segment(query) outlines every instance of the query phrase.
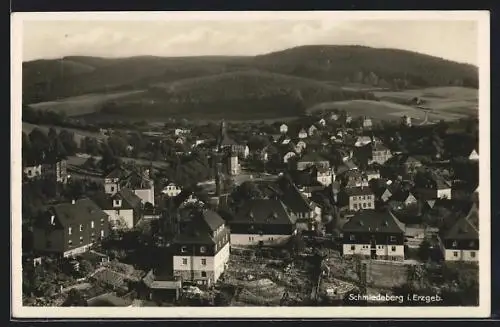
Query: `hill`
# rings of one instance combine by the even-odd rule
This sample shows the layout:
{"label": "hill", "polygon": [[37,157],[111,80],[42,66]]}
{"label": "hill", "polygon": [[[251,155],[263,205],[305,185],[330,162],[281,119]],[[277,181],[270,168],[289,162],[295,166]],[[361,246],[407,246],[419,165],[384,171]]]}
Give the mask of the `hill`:
{"label": "hill", "polygon": [[[449,61],[440,58],[404,50],[375,48],[360,46],[313,45],[309,46],[302,46],[254,57],[255,62],[262,66],[267,67],[277,72],[321,80],[332,80],[343,81],[348,80],[358,82],[376,80],[374,84],[393,84],[396,78],[406,82],[410,85],[421,87],[455,85],[477,87],[478,83],[478,70],[476,66]],[[374,74],[376,78],[371,78],[370,73]]]}
{"label": "hill", "polygon": [[146,92],[123,97],[116,101],[109,101],[103,108],[102,112],[115,114],[160,116],[164,115],[175,116],[194,116],[207,118],[220,117],[237,119],[248,118],[270,118],[274,117],[299,115],[303,114],[306,107],[318,102],[347,100],[351,99],[370,98],[370,94],[352,91],[345,91],[340,88],[312,80],[256,70],[245,70],[202,77],[185,79],[168,83],[159,83],[151,85]]}

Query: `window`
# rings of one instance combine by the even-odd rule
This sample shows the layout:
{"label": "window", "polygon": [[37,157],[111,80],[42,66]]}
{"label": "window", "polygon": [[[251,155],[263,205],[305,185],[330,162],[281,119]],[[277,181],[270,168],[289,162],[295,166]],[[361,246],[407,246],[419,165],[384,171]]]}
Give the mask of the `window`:
{"label": "window", "polygon": [[182,263],[183,265],[187,265],[187,258],[182,258]]}
{"label": "window", "polygon": [[274,240],[273,237],[269,237],[269,240],[272,241]]}
{"label": "window", "polygon": [[351,250],[354,251],[355,250],[355,246],[353,245],[351,245]]}
{"label": "window", "polygon": [[91,227],[93,230],[94,226],[94,221],[91,221]]}
{"label": "window", "polygon": [[392,246],[391,249],[392,252],[395,252],[396,250],[396,246]]}
{"label": "window", "polygon": [[472,251],[470,253],[471,258],[475,258],[476,256],[476,252]]}
{"label": "window", "polygon": [[111,190],[110,188],[111,192],[114,192],[114,189],[116,188],[112,187],[111,186]]}
{"label": "window", "polygon": [[366,203],[362,203],[362,207],[365,208],[366,208]]}
{"label": "window", "polygon": [[391,242],[395,242],[396,241],[396,237],[394,236],[390,236],[390,240]]}
{"label": "window", "polygon": [[70,226],[68,229],[68,235],[72,235],[72,229]]}
{"label": "window", "polygon": [[200,253],[205,253],[206,251],[206,247],[205,246],[201,246],[200,249]]}
{"label": "window", "polygon": [[349,239],[350,241],[354,241],[355,239],[355,235],[350,235]]}
{"label": "window", "polygon": [[457,247],[457,241],[453,241],[452,246],[453,247]]}
{"label": "window", "polygon": [[249,241],[253,241],[254,239],[254,237],[249,237]]}
{"label": "window", "polygon": [[187,246],[181,246],[181,253],[183,253],[187,252]]}
{"label": "window", "polygon": [[101,230],[100,234],[101,238],[104,238],[105,236],[105,234],[104,230]]}
{"label": "window", "polygon": [[84,243],[83,242],[83,238],[84,237],[80,236],[80,244]]}
{"label": "window", "polygon": [[207,264],[206,259],[201,259],[201,264],[204,266]]}
{"label": "window", "polygon": [[79,226],[79,231],[82,232],[83,230],[83,226],[81,223]]}
{"label": "window", "polygon": [[201,272],[201,277],[207,277],[207,273],[204,271]]}
{"label": "window", "polygon": [[72,240],[69,240],[68,243],[70,245],[72,245]]}
{"label": "window", "polygon": [[359,208],[358,207],[357,203],[355,203],[354,202],[353,207],[355,210]]}
{"label": "window", "polygon": [[104,218],[102,218],[101,221],[101,226],[104,225]]}
{"label": "window", "polygon": [[456,251],[454,251],[453,254],[454,257],[458,257],[458,252]]}

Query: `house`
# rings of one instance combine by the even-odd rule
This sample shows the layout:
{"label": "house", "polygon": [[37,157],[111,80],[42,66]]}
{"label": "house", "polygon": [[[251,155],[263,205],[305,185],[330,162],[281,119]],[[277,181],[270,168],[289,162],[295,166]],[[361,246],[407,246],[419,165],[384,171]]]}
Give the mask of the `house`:
{"label": "house", "polygon": [[[179,299],[182,288],[182,281],[181,277],[173,277],[173,262],[167,262],[159,269],[150,270],[142,280],[142,283],[145,287],[146,291],[145,297],[153,301],[174,301]],[[170,265],[167,268],[166,265]]]}
{"label": "house", "polygon": [[377,163],[380,165],[382,165],[388,160],[392,157],[391,151],[382,143],[378,142],[373,142],[372,151],[372,156],[371,163]]}
{"label": "house", "polygon": [[479,258],[479,224],[478,207],[474,202],[471,206],[469,211],[465,214],[462,213],[454,214],[450,218],[454,221],[449,228],[443,228],[439,235],[440,245],[445,261],[457,261],[478,262]]}
{"label": "house", "polygon": [[305,150],[307,146],[306,142],[300,139],[299,139],[294,142],[295,146],[295,151],[300,154],[301,153]]}
{"label": "house", "polygon": [[396,192],[395,191],[392,195],[389,200],[389,205],[394,209],[402,209],[411,205],[417,204],[417,199],[410,191],[406,190],[400,190]]}
{"label": "house", "polygon": [[408,116],[404,115],[402,118],[402,123],[404,126],[411,127],[412,125],[412,118]]}
{"label": "house", "polygon": [[145,170],[142,174],[137,172],[132,173],[124,179],[120,181],[120,188],[126,188],[130,189],[142,200],[143,204],[149,203],[154,206],[155,202],[154,185],[153,181],[149,177],[149,170]]}
{"label": "house", "polygon": [[318,130],[318,129],[313,123],[307,130],[308,136],[312,136],[315,135]]}
{"label": "house", "polygon": [[337,121],[339,119],[339,115],[335,113],[332,113],[330,116],[330,120]]}
{"label": "house", "polygon": [[400,161],[400,162],[404,168],[407,173],[412,173],[416,172],[417,169],[423,166],[421,161],[412,156],[410,156],[404,155],[406,156],[402,156],[402,161]]}
{"label": "house", "polygon": [[239,144],[227,135],[227,129],[225,121],[221,121],[219,134],[217,138],[217,149],[220,151],[227,150],[231,152],[235,152],[236,153],[243,158],[247,158],[250,153],[249,147],[243,144]]}
{"label": "house", "polygon": [[339,193],[338,196],[339,205],[343,206],[347,206],[350,211],[354,211],[371,209],[375,209],[375,196],[373,192],[369,187],[351,187],[342,189]]}
{"label": "house", "polygon": [[192,132],[188,129],[187,129],[178,128],[174,130],[174,135],[177,136],[183,136],[187,135],[191,133]]}
{"label": "house", "polygon": [[316,152],[308,152],[303,156],[299,159],[297,161],[297,170],[303,170],[311,166],[315,166],[319,168],[323,168],[327,169],[331,167],[329,161]]}
{"label": "house", "polygon": [[322,118],[317,122],[319,126],[325,127],[326,125],[326,120],[323,118]]}
{"label": "house", "polygon": [[331,168],[319,167],[315,167],[316,175],[316,179],[321,185],[325,186],[329,186],[334,181],[336,177],[335,174]]}
{"label": "house", "polygon": [[182,188],[176,184],[172,182],[170,182],[163,188],[162,193],[169,197],[175,197],[181,193],[182,192]]}
{"label": "house", "polygon": [[283,123],[284,124],[281,124],[279,128],[280,132],[280,133],[285,134],[288,132],[288,127],[287,125]]}
{"label": "house", "polygon": [[346,116],[346,123],[348,124],[352,122],[352,116],[348,114]]}
{"label": "house", "polygon": [[25,175],[28,179],[32,179],[36,177],[40,177],[42,174],[42,165],[38,164],[39,165],[28,166],[23,168],[23,171]]}
{"label": "house", "polygon": [[51,205],[45,208],[34,224],[33,233],[33,245],[36,252],[65,257],[70,257],[85,252],[95,243],[108,236],[109,228],[108,216],[95,202],[87,198]]}
{"label": "house", "polygon": [[231,237],[231,244],[243,246],[255,245],[264,246],[283,245],[287,243],[290,238],[297,233],[296,222],[296,216],[285,205],[280,199],[253,199],[245,202],[235,215],[234,219],[230,221]]}
{"label": "house", "polygon": [[185,138],[183,137],[177,137],[175,141],[175,143],[180,144],[184,144],[185,142]]}
{"label": "house", "polygon": [[404,249],[404,224],[399,221],[390,211],[382,212],[377,212],[373,210],[367,210],[356,214],[347,222],[343,226],[343,255],[348,256],[359,255],[366,258],[388,260],[403,261],[405,256]]}
{"label": "house", "polygon": [[429,176],[424,176],[427,178],[423,181],[419,181],[416,187],[416,191],[421,198],[425,200],[436,199],[452,199],[452,190],[451,183],[441,176],[432,172]]}
{"label": "house", "polygon": [[338,174],[338,179],[345,188],[356,187],[366,187],[369,185],[368,180],[365,174],[358,170],[348,170],[340,174]]}
{"label": "house", "polygon": [[112,195],[118,192],[120,188],[120,181],[130,175],[129,171],[120,166],[115,168],[109,172],[105,175],[104,176],[104,183],[105,193],[108,194]]}
{"label": "house", "polygon": [[298,134],[298,138],[300,139],[304,139],[308,137],[308,134],[306,130],[305,129],[301,129]]}
{"label": "house", "polygon": [[240,173],[241,169],[241,165],[239,164],[238,157],[237,153],[233,152],[231,152],[227,157],[227,166],[229,175],[234,176],[238,175]]}
{"label": "house", "polygon": [[223,219],[216,212],[205,209],[191,211],[188,216],[182,218],[174,225],[177,229],[177,233],[172,241],[172,249],[173,273],[174,277],[179,277],[184,281],[190,281],[205,286],[209,287],[216,283],[221,275],[224,271],[229,259],[230,249],[230,233]]}
{"label": "house", "polygon": [[468,158],[470,159],[468,160],[474,161],[478,161],[479,159],[479,155],[476,149],[474,149],[470,154]]}
{"label": "house", "polygon": [[284,203],[286,207],[290,209],[297,219],[296,221],[298,225],[299,224],[303,223],[307,226],[312,222],[316,220],[320,220],[321,214],[321,209],[319,208],[302,194],[296,185],[292,182],[282,180],[278,182],[279,186],[279,199]]}
{"label": "house", "polygon": [[373,125],[372,123],[372,119],[367,117],[364,117],[362,125],[363,129],[371,129]]}
{"label": "house", "polygon": [[132,190],[123,187],[119,192],[112,195],[104,194],[95,196],[93,199],[96,204],[108,215],[109,225],[111,229],[130,229],[134,227],[142,217],[143,211],[141,200]]}

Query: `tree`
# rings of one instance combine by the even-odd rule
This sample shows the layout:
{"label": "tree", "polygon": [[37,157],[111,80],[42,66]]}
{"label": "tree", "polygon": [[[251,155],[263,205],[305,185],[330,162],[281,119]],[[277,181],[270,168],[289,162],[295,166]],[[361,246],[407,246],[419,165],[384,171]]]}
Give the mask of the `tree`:
{"label": "tree", "polygon": [[94,272],[95,268],[89,260],[81,260],[79,264],[79,268],[82,275],[85,276],[89,275],[90,273]]}
{"label": "tree", "polygon": [[231,301],[231,297],[226,293],[221,291],[222,292],[217,293],[214,299],[214,302],[215,306],[221,306],[226,307],[224,306],[229,306]]}
{"label": "tree", "polygon": [[65,307],[74,306],[84,306],[84,307],[88,306],[88,304],[83,294],[78,289],[72,288],[68,293],[68,295],[65,301],[65,302],[61,305]]}
{"label": "tree", "polygon": [[431,250],[431,245],[427,238],[423,240],[418,249],[417,255],[420,261],[426,261],[430,258]]}

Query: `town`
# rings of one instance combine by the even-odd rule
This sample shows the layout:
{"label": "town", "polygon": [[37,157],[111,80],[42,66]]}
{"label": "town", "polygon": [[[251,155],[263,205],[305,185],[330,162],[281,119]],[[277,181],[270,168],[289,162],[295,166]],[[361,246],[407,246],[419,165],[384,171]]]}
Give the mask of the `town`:
{"label": "town", "polygon": [[[474,116],[453,120],[416,120],[406,116],[385,120],[353,115],[342,109],[320,111],[281,121],[193,121],[173,118],[165,122],[112,122],[90,123],[48,111],[37,111],[28,107],[23,109],[23,120],[40,126],[22,134],[23,183],[22,187],[23,305],[30,306],[373,306],[379,305],[456,306],[477,306],[479,301],[479,219],[478,215],[479,165],[478,117]],[[380,294],[403,301],[380,301]],[[41,128],[48,123],[59,127]]]}

